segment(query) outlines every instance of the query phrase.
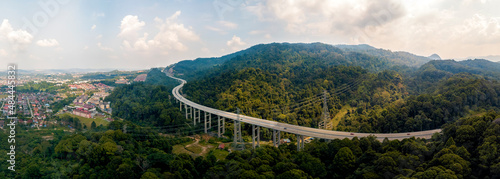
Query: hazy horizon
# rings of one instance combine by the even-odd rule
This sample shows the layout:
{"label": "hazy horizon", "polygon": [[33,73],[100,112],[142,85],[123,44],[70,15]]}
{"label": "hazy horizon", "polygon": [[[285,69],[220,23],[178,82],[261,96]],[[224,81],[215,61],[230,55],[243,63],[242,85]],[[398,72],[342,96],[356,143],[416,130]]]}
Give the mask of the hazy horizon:
{"label": "hazy horizon", "polygon": [[347,1],[276,1],[244,0],[228,1],[219,0],[207,1],[75,1],[66,1],[48,0],[46,1],[6,1],[0,8],[0,59],[3,64],[16,63],[22,68],[29,70],[42,69],[148,69],[152,67],[164,67],[182,60],[191,60],[201,57],[218,57],[248,48],[254,45],[276,42],[303,43],[321,42],[327,44],[367,44],[377,48],[387,49],[393,51],[404,51],[422,56],[429,56],[436,53],[443,59],[465,59],[469,57],[499,56],[498,48],[500,44],[500,12],[495,8],[500,6],[500,2],[484,0],[479,1],[471,0],[454,1],[448,0],[415,2],[388,0],[374,2],[365,0]]}

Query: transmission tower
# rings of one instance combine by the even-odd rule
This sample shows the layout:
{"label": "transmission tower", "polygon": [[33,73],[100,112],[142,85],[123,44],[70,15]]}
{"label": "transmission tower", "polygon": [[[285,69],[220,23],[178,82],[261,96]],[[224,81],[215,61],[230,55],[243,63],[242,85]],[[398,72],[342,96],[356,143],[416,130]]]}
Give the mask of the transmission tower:
{"label": "transmission tower", "polygon": [[327,103],[327,95],[328,95],[326,90],[324,90],[323,95],[323,108],[321,120],[318,125],[319,128],[322,129],[329,129],[331,128],[330,117],[328,108]]}

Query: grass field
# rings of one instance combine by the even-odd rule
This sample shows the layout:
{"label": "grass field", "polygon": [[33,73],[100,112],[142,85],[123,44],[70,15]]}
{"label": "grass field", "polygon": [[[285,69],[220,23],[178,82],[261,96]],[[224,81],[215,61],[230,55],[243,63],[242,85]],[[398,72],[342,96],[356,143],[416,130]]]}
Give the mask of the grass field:
{"label": "grass field", "polygon": [[185,145],[175,145],[174,144],[172,153],[177,154],[185,153],[187,154],[191,154],[191,152],[185,149],[184,146]]}
{"label": "grass field", "polygon": [[0,95],[0,98],[4,98],[9,96],[8,95]]}
{"label": "grass field", "polygon": [[65,113],[60,115],[61,116],[69,115],[69,116],[78,118],[82,124],[85,124],[89,129],[93,120],[94,122],[95,120],[96,126],[102,125],[101,124],[106,127],[109,123],[109,122],[101,118],[91,119],[93,118],[87,118],[75,115],[73,114]]}
{"label": "grass field", "polygon": [[185,149],[191,152],[196,154],[200,154],[203,150],[201,146],[197,145],[192,145],[188,147],[185,147]]}
{"label": "grass field", "polygon": [[346,105],[342,107],[339,111],[332,119],[332,127],[335,129],[338,124],[342,118],[346,115],[348,110],[352,110],[352,107],[348,105]]}
{"label": "grass field", "polygon": [[221,160],[225,159],[228,154],[229,156],[229,152],[225,150],[218,149],[214,149],[211,151],[213,155],[218,159],[216,160]]}

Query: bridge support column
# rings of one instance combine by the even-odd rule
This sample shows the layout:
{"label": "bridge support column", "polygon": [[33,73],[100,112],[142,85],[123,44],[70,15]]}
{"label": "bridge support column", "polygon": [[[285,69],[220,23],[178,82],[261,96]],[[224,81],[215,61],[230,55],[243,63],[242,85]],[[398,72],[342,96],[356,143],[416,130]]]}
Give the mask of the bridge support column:
{"label": "bridge support column", "polygon": [[274,147],[278,147],[280,144],[281,135],[280,137],[281,134],[281,131],[275,130],[273,130],[273,145]]}
{"label": "bridge support column", "polygon": [[182,102],[179,102],[180,107],[179,105],[180,111],[182,111]]}
{"label": "bridge support column", "polygon": [[194,112],[195,108],[191,107],[191,111],[192,119],[196,120],[195,115],[196,111],[195,110]]}
{"label": "bridge support column", "polygon": [[218,116],[218,120],[217,118],[218,124],[218,137],[220,138],[222,135],[223,134],[225,133],[225,120],[222,116],[222,119],[221,116]]}
{"label": "bridge support column", "polygon": [[198,116],[200,116],[196,119],[198,119],[198,123],[201,123],[201,117],[200,110],[198,110]]}
{"label": "bridge support column", "polygon": [[211,128],[211,114],[205,111],[204,114],[205,112],[204,119],[204,123],[205,123],[204,125],[205,129],[205,133],[207,133],[208,129]]}
{"label": "bridge support column", "polygon": [[207,133],[207,114],[208,114],[205,110],[204,115],[204,132]]}
{"label": "bridge support column", "polygon": [[225,133],[225,118],[220,116],[218,116],[218,136],[221,137],[223,136],[221,135]]}
{"label": "bridge support column", "polygon": [[[260,127],[258,126],[252,125],[252,145],[255,150],[256,146],[260,146]],[[255,144],[256,142],[257,140],[257,144]]]}
{"label": "bridge support column", "polygon": [[[196,121],[196,119],[198,119],[198,123],[200,123],[200,118],[201,118],[200,114],[200,110],[198,109],[194,109],[194,116],[193,120]],[[198,111],[198,115],[196,115],[196,111]]]}
{"label": "bridge support column", "polygon": [[304,142],[305,144],[304,140],[304,136],[302,135],[297,135],[297,151],[300,151],[304,149]]}
{"label": "bridge support column", "polygon": [[188,108],[186,104],[184,104],[185,109],[186,119],[189,119],[189,115],[190,116],[188,112]]}
{"label": "bridge support column", "polygon": [[234,145],[237,150],[243,150],[244,146],[242,138],[241,129],[241,122],[238,120],[234,120]]}

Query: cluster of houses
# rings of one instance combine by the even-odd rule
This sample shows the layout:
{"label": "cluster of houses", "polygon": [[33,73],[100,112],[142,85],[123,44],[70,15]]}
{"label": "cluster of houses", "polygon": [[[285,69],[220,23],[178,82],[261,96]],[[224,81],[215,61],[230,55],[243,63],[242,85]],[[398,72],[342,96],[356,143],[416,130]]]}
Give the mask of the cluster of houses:
{"label": "cluster of houses", "polygon": [[146,80],[147,76],[147,74],[140,74],[142,75],[138,75],[134,80],[134,82],[144,82]]}
{"label": "cluster of houses", "polygon": [[130,82],[128,82],[128,80],[122,77],[122,78],[119,79],[114,82],[117,84],[130,84]]}
{"label": "cluster of houses", "polygon": [[79,84],[71,84],[67,86],[72,90],[82,89],[87,90],[94,90],[98,88],[92,84],[86,83],[83,83]]}
{"label": "cluster of houses", "polygon": [[[16,112],[21,115],[29,119],[25,120],[20,119],[18,122],[21,124],[32,125],[32,127],[36,127],[40,126],[41,127],[45,126],[45,119],[49,117],[53,111],[50,107],[50,104],[60,99],[52,94],[44,92],[37,93],[20,93],[17,95],[17,99]],[[2,111],[2,116],[6,116],[9,110],[9,106],[6,99],[1,99],[3,105],[1,109]]]}
{"label": "cluster of houses", "polygon": [[101,83],[96,83],[98,84],[94,84],[99,90],[103,91],[103,90],[107,92],[111,91],[115,88]]}
{"label": "cluster of houses", "polygon": [[72,90],[76,90],[80,89],[85,90],[93,90],[108,91],[112,91],[114,87],[109,86],[101,83],[94,84],[86,83],[78,83],[78,82],[74,84],[69,84],[68,87]]}
{"label": "cluster of houses", "polygon": [[104,91],[105,90],[100,90],[102,91],[96,92],[90,97],[88,95],[84,94],[80,96],[79,96],[73,101],[73,105],[65,106],[63,109],[64,112],[69,112],[75,115],[87,118],[102,117],[107,116],[104,114],[99,114],[99,113],[97,109],[98,107],[100,111],[105,112],[111,114],[112,110],[110,106],[110,102],[106,102],[102,100],[109,95],[109,93]]}

